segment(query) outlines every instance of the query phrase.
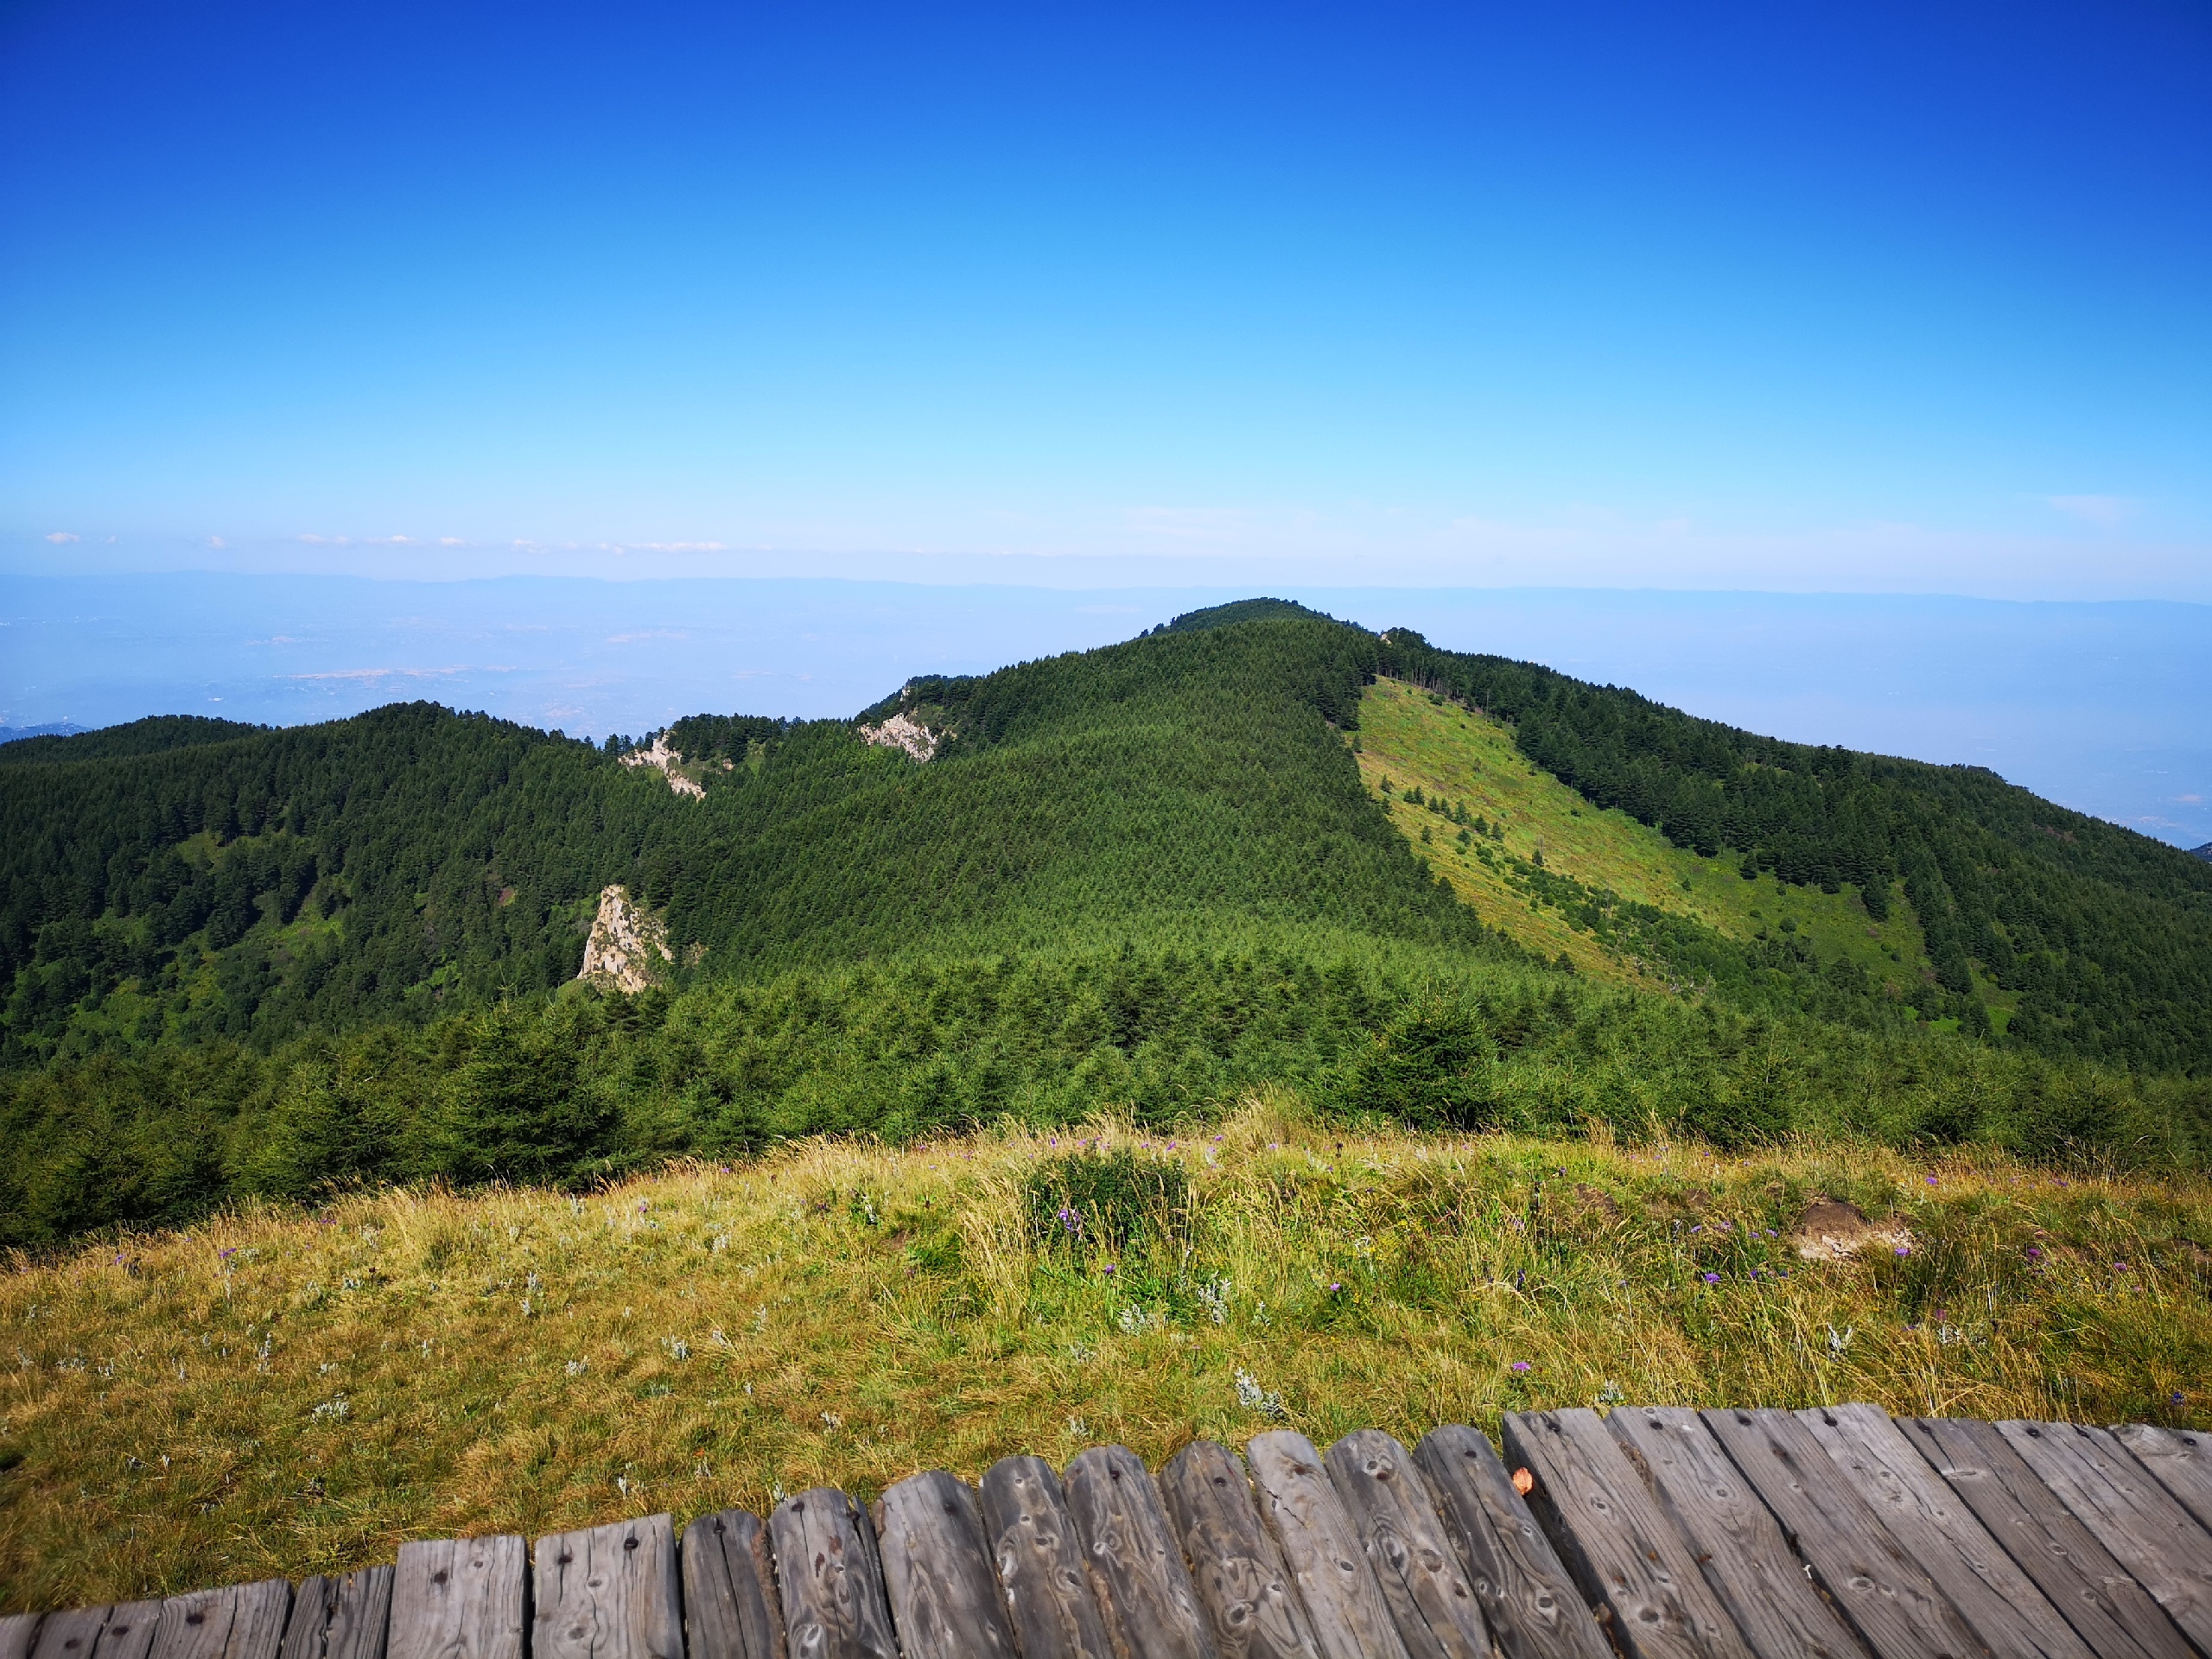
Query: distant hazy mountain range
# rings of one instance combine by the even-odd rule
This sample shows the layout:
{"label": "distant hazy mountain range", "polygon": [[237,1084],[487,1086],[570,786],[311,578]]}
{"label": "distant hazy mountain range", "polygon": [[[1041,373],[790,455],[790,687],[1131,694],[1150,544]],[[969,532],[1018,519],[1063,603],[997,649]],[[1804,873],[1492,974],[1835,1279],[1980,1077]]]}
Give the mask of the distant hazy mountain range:
{"label": "distant hazy mountain range", "polygon": [[49,736],[67,736],[79,734],[91,728],[69,721],[21,726],[0,726],[0,743],[7,743],[26,739]]}

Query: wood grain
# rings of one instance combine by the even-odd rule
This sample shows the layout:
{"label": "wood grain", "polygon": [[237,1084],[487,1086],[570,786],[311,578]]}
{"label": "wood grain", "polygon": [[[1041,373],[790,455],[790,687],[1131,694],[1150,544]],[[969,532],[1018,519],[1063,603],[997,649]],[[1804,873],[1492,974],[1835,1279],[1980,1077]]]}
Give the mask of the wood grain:
{"label": "wood grain", "polygon": [[896,1483],[885,1491],[873,1510],[897,1637],[906,1659],[1016,1659],[1016,1648],[984,1546],[982,1522],[975,1495],[964,1482],[945,1471],[926,1471]]}
{"label": "wood grain", "polygon": [[1506,1659],[1611,1659],[1614,1650],[1486,1438],[1471,1427],[1450,1424],[1431,1431],[1413,1453],[1435,1497],[1448,1535],[1459,1550],[1493,1638]]}
{"label": "wood grain", "polygon": [[[94,1649],[111,1611],[108,1606],[93,1606],[47,1614],[37,1628],[31,1659],[92,1659]],[[154,1618],[149,1618],[142,1621],[149,1637]],[[152,1605],[156,1616],[158,1612],[158,1603]]]}
{"label": "wood grain", "polygon": [[302,1582],[296,1596],[280,1651],[280,1659],[384,1659],[394,1569],[381,1566],[334,1577],[314,1575]]}
{"label": "wood grain", "polygon": [[1110,1644],[1118,1659],[1215,1659],[1216,1650],[1196,1591],[1154,1484],[1141,1459],[1123,1446],[1101,1446],[1084,1451],[1069,1465],[1064,1488]]}
{"label": "wood grain", "polygon": [[39,1628],[31,1659],[147,1659],[162,1604],[156,1599],[48,1614]]}
{"label": "wood grain", "polygon": [[740,1509],[696,1517],[685,1527],[679,1545],[688,1659],[785,1659],[785,1635],[765,1526],[755,1515]]}
{"label": "wood grain", "polygon": [[1800,1411],[1797,1417],[1876,1514],[1993,1651],[2026,1659],[2092,1659],[2087,1644],[1958,1496],[1947,1486],[1883,1410],[1859,1402]]}
{"label": "wood grain", "polygon": [[1382,1430],[1363,1429],[1344,1435],[1325,1453],[1325,1468],[1356,1532],[1411,1659],[1486,1659],[1492,1647],[1481,1608],[1423,1476],[1405,1446]]}
{"label": "wood grain", "polygon": [[[113,1605],[105,1610],[105,1618],[93,1649],[94,1659],[148,1659],[162,1603],[150,1599]],[[43,1649],[45,1633],[41,1632],[41,1646]]]}
{"label": "wood grain", "polygon": [[899,1659],[873,1525],[851,1498],[836,1489],[817,1487],[785,1500],[772,1512],[768,1522],[786,1634],[791,1659]]}
{"label": "wood grain", "polygon": [[2173,1496],[2105,1431],[2084,1426],[2007,1421],[1996,1427],[2031,1471],[2098,1539],[2202,1651],[2212,1655],[2212,1539]]}
{"label": "wood grain", "polygon": [[1316,1659],[1313,1636],[1278,1545],[1258,1517],[1245,1471],[1235,1454],[1214,1441],[1199,1440],[1186,1447],[1161,1469],[1160,1490],[1223,1659]]}
{"label": "wood grain", "polygon": [[1959,1659],[1991,1651],[1906,1550],[1895,1540],[1801,1421],[1789,1411],[1725,1409],[1702,1413],[1703,1420],[1780,1522],[1829,1596],[1881,1659]]}
{"label": "wood grain", "polygon": [[2191,1647],[2157,1603],[2024,1463],[1993,1425],[1965,1420],[1910,1419],[1899,1424],[1908,1438],[2101,1659],[2188,1659]]}
{"label": "wood grain", "polygon": [[41,1614],[31,1612],[0,1617],[0,1659],[29,1659]]}
{"label": "wood grain", "polygon": [[1508,1414],[1502,1424],[1507,1454],[1535,1478],[1529,1504],[1588,1599],[1610,1608],[1612,1638],[1636,1659],[1679,1659],[1685,1656],[1750,1659],[1751,1649],[1704,1579],[1686,1540],[1663,1515],[1624,1452],[1593,1412],[1575,1408],[1544,1414]]}
{"label": "wood grain", "polygon": [[585,1529],[540,1537],[535,1550],[531,1659],[684,1659],[678,1563],[671,1518],[664,1514]]}
{"label": "wood grain", "polygon": [[1024,1659],[1110,1659],[1112,1649],[1084,1562],[1084,1554],[1057,1477],[1048,1464],[1034,1457],[1012,1456],[994,1464],[980,1484],[987,1539],[1011,1621]]}
{"label": "wood grain", "polygon": [[273,1580],[173,1596],[163,1601],[149,1650],[153,1659],[277,1659],[291,1599],[291,1586],[284,1580]]}
{"label": "wood grain", "polygon": [[527,1554],[524,1539],[511,1535],[474,1539],[410,1542],[400,1548],[395,1570],[386,1644],[386,1659],[522,1659],[526,1634],[524,1611],[527,1586]]}
{"label": "wood grain", "polygon": [[1806,1576],[1782,1529],[1694,1409],[1677,1408],[1616,1408],[1606,1421],[1609,1430],[1628,1447],[1661,1508],[1690,1544],[1707,1580],[1750,1646],[1764,1659],[1789,1659],[1801,1655],[1820,1659],[1859,1659],[1865,1649],[1848,1624]]}
{"label": "wood grain", "polygon": [[2212,1438],[2192,1431],[2177,1431],[2148,1425],[2120,1425],[2111,1431],[2122,1447],[2153,1474],[2163,1486],[2208,1530],[2212,1530]]}
{"label": "wood grain", "polygon": [[1278,1541],[1307,1615],[1316,1650],[1326,1659],[1405,1659],[1406,1650],[1355,1527],[1329,1480],[1321,1453],[1301,1434],[1283,1429],[1255,1436],[1245,1449],[1262,1514]]}

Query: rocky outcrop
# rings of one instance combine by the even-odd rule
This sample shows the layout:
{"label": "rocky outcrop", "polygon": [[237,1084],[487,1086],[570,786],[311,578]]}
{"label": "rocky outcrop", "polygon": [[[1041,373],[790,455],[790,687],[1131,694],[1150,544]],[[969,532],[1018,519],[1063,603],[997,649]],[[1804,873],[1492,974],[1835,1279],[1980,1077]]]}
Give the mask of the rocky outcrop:
{"label": "rocky outcrop", "polygon": [[663,771],[673,792],[700,798],[705,796],[704,785],[677,770],[684,763],[683,755],[668,745],[667,735],[664,732],[657,735],[650,747],[632,750],[619,757],[622,765],[636,766],[652,766]]}
{"label": "rocky outcrop", "polygon": [[634,995],[661,981],[664,963],[673,963],[664,925],[644,908],[632,903],[624,886],[612,883],[602,891],[578,979],[607,990]]}
{"label": "rocky outcrop", "polygon": [[1902,1255],[1910,1253],[1913,1244],[1912,1234],[1901,1222],[1875,1223],[1847,1200],[1817,1195],[1810,1201],[1788,1240],[1801,1258],[1810,1261],[1842,1259],[1872,1248]]}
{"label": "rocky outcrop", "polygon": [[904,712],[893,714],[878,726],[861,726],[860,734],[869,744],[900,749],[918,762],[926,762],[933,758],[942,737]]}

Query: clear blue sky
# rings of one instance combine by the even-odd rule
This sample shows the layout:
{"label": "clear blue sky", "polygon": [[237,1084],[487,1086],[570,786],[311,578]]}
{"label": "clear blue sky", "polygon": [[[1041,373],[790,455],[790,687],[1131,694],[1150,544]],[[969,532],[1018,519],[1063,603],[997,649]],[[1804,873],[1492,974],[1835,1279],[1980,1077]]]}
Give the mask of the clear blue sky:
{"label": "clear blue sky", "polygon": [[0,570],[194,565],[431,575],[507,570],[1198,578],[1940,590],[2005,596],[2212,598],[2212,10],[2197,0],[1994,4],[950,6],[415,5],[404,0],[9,0],[0,10]]}

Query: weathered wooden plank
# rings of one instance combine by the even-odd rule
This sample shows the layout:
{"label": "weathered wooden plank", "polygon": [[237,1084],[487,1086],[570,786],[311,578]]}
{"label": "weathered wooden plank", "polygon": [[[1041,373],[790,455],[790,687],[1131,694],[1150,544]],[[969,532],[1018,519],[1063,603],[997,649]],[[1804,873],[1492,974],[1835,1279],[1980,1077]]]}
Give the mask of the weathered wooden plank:
{"label": "weathered wooden plank", "polygon": [[1612,1659],[1612,1647],[1484,1435],[1467,1426],[1450,1425],[1433,1429],[1414,1451],[1452,1540],[1461,1555],[1493,1639],[1507,1659]]}
{"label": "weathered wooden plank", "polygon": [[1752,1652],[1700,1573],[1687,1542],[1661,1511],[1621,1446],[1593,1412],[1577,1408],[1549,1413],[1506,1415],[1502,1427],[1507,1454],[1535,1477],[1529,1505],[1589,1600],[1611,1609],[1610,1629],[1617,1643],[1637,1659],[1675,1659],[1679,1655],[1747,1659]]}
{"label": "weathered wooden plank", "polygon": [[1967,1419],[1910,1419],[1899,1424],[1911,1441],[2101,1659],[2189,1659],[2190,1646],[2157,1603],[2114,1560],[2083,1524],[2038,1480],[1993,1425]]}
{"label": "weathered wooden plank", "polygon": [[1353,1525],[1411,1659],[1486,1659],[1492,1647],[1480,1605],[1422,1474],[1404,1446],[1384,1431],[1368,1429],[1349,1433],[1331,1447],[1324,1460],[1328,1475]]}
{"label": "weathered wooden plank", "polygon": [[837,1489],[814,1488],[783,1501],[772,1514],[768,1523],[789,1649],[797,1659],[899,1659],[874,1528],[855,1502]]}
{"label": "weathered wooden plank", "polygon": [[1084,1562],[1084,1554],[1056,1474],[1040,1458],[1013,1455],[995,1464],[980,1484],[986,1531],[1001,1589],[1024,1659],[1110,1659],[1112,1649]]}
{"label": "weathered wooden plank", "polygon": [[2156,1477],[2163,1486],[2208,1530],[2212,1530],[2212,1438],[2190,1431],[2176,1431],[2141,1423],[2116,1426],[2111,1432],[2122,1446]]}
{"label": "weathered wooden plank", "polygon": [[276,1659],[291,1600],[291,1586],[286,1580],[270,1580],[190,1592],[168,1598],[162,1603],[149,1650],[153,1659]]}
{"label": "weathered wooden plank", "polygon": [[158,1599],[48,1613],[39,1625],[30,1659],[146,1659],[162,1605]]}
{"label": "weathered wooden plank", "polygon": [[1259,1518],[1244,1469],[1232,1452],[1213,1441],[1198,1440],[1165,1465],[1159,1476],[1160,1490],[1224,1659],[1315,1659],[1313,1639],[1281,1550]]}
{"label": "weathered wooden plank", "polygon": [[[93,1659],[148,1659],[162,1603],[151,1599],[113,1605],[105,1610],[105,1618],[93,1649]],[[45,1644],[45,1633],[41,1630],[41,1651]]]}
{"label": "weathered wooden plank", "polygon": [[544,1535],[536,1543],[531,1659],[683,1659],[678,1563],[671,1516],[661,1514],[590,1529]]}
{"label": "weathered wooden plank", "polygon": [[302,1582],[296,1596],[280,1651],[280,1659],[384,1659],[394,1569],[380,1566],[337,1576],[314,1575]]}
{"label": "weathered wooden plank", "polygon": [[37,1630],[43,1614],[32,1612],[0,1617],[0,1659],[29,1659]]}
{"label": "weathered wooden plank", "polygon": [[527,1550],[524,1539],[512,1535],[471,1539],[423,1541],[403,1545],[397,1556],[386,1643],[386,1659],[521,1659],[526,1632]]}
{"label": "weathered wooden plank", "polygon": [[785,1659],[785,1633],[765,1527],[758,1517],[747,1510],[733,1510],[694,1518],[685,1528],[679,1543],[688,1659]]}
{"label": "weathered wooden plank", "polygon": [[1151,1476],[1134,1452],[1117,1446],[1090,1448],[1068,1466],[1065,1490],[1109,1641],[1118,1659],[1215,1659],[1216,1650],[1193,1584]]}
{"label": "weathered wooden plank", "polygon": [[1884,1411],[1870,1404],[1854,1403],[1799,1411],[1796,1415],[1885,1525],[1993,1650],[2025,1659],[2092,1659],[2087,1644],[1955,1493],[1946,1485]]}
{"label": "weathered wooden plank", "polygon": [[[92,1653],[112,1609],[103,1605],[48,1613],[40,1624],[37,1615],[29,1616],[37,1626],[35,1643],[30,1650],[31,1659],[92,1659]],[[139,1620],[149,1641],[154,1616]],[[159,1603],[152,1604],[153,1614],[157,1617]]]}
{"label": "weathered wooden plank", "polygon": [[1801,1655],[1827,1659],[1858,1659],[1865,1649],[1850,1626],[1806,1576],[1782,1529],[1693,1408],[1638,1408],[1614,1409],[1606,1426],[1630,1451],[1662,1509],[1691,1545],[1705,1576],[1749,1645],[1765,1659],[1791,1659]]}
{"label": "weathered wooden plank", "polygon": [[2038,1478],[2075,1514],[2202,1652],[2212,1654],[2212,1535],[2106,1431],[2084,1426],[2014,1421],[1998,1424],[2004,1437]]}
{"label": "weathered wooden plank", "polygon": [[1323,1457],[1305,1436],[1285,1429],[1256,1435],[1245,1449],[1261,1512],[1279,1542],[1309,1620],[1315,1647],[1325,1659],[1405,1659],[1406,1649],[1350,1516],[1327,1478]]}
{"label": "weathered wooden plank", "polygon": [[964,1482],[945,1471],[926,1471],[896,1483],[884,1492],[873,1510],[897,1637],[906,1659],[1015,1659],[1016,1646],[985,1549],[982,1519],[974,1492]]}
{"label": "weathered wooden plank", "polygon": [[1789,1411],[1724,1409],[1702,1413],[1704,1421],[1783,1526],[1827,1593],[1881,1659],[1956,1659],[1989,1650],[1904,1547],[1895,1540],[1802,1422]]}

